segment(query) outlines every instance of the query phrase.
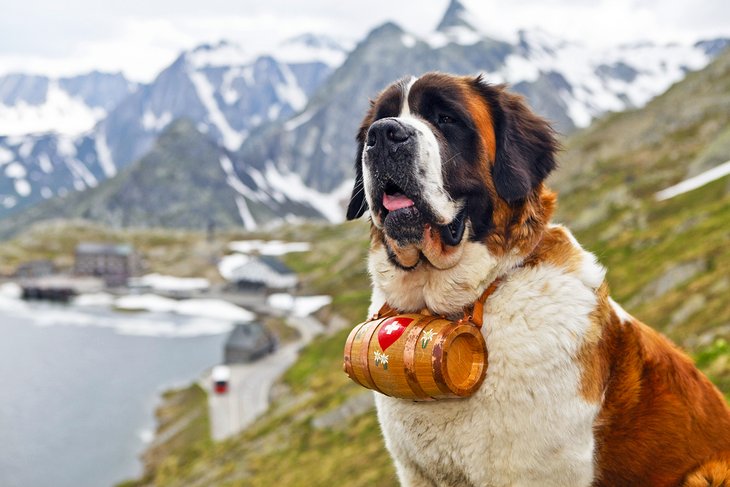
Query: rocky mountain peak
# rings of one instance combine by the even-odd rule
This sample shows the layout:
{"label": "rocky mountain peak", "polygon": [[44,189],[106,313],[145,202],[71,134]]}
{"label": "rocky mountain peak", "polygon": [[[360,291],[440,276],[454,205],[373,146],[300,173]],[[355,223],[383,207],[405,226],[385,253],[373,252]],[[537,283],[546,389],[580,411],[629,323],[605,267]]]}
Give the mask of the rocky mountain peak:
{"label": "rocky mountain peak", "polygon": [[340,51],[346,51],[345,47],[338,41],[332,37],[322,34],[304,33],[284,40],[281,44],[285,46],[290,45],[300,45],[312,48],[325,48]]}
{"label": "rocky mountain peak", "polygon": [[377,27],[371,31],[363,42],[363,44],[378,38],[382,37],[386,37],[396,35],[400,35],[406,32],[396,23],[391,21],[388,21]]}
{"label": "rocky mountain peak", "polygon": [[443,17],[437,27],[437,31],[442,32],[446,32],[456,27],[465,28],[472,30],[476,30],[472,24],[467,20],[468,16],[468,12],[463,3],[459,0],[451,0]]}

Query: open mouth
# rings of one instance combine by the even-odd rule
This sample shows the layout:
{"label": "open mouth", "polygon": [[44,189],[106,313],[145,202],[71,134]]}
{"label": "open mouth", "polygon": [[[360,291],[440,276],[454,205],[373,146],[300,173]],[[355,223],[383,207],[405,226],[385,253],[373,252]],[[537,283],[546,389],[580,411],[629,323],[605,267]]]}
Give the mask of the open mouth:
{"label": "open mouth", "polygon": [[405,191],[397,184],[393,181],[388,179],[383,189],[382,200],[382,208],[381,216],[386,234],[400,243],[400,245],[417,244],[422,240],[423,230],[426,222],[422,213],[418,208],[412,198],[406,195]]}
{"label": "open mouth", "polygon": [[465,224],[466,206],[464,206],[452,221],[452,222],[446,225],[438,227],[442,241],[446,244],[452,246],[458,245],[462,240],[465,228]]}
{"label": "open mouth", "polygon": [[[420,211],[416,204],[394,180],[388,179],[383,190],[382,201],[383,210],[382,216],[387,232],[395,239],[401,241],[416,242],[422,238],[424,226],[427,222],[428,216]],[[438,230],[443,243],[450,246],[456,246],[461,242],[465,228],[466,207],[460,210],[452,221],[445,225],[432,225]]]}
{"label": "open mouth", "polygon": [[388,180],[384,189],[383,199],[382,204],[388,212],[394,211],[414,206],[414,202],[410,198],[406,196],[401,188],[391,180]]}

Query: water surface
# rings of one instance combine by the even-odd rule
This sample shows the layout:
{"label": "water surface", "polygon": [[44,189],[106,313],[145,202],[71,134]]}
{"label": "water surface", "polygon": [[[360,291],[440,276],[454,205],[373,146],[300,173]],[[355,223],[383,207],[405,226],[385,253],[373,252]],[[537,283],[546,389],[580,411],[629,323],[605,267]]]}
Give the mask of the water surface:
{"label": "water surface", "polygon": [[117,313],[104,308],[59,306],[5,301],[0,301],[0,487],[60,487],[107,486],[142,473],[138,457],[154,429],[154,409],[163,390],[176,385],[187,385],[205,369],[221,361],[223,343],[231,323],[162,313]]}

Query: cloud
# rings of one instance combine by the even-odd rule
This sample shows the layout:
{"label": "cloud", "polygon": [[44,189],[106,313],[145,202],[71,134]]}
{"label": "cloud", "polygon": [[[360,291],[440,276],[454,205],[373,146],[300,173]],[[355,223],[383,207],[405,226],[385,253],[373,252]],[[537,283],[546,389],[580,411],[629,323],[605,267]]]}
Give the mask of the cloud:
{"label": "cloud", "polygon": [[106,71],[122,71],[134,80],[148,81],[182,51],[203,43],[212,43],[225,39],[237,42],[252,52],[263,52],[289,37],[306,32],[324,33],[354,41],[365,35],[369,29],[387,20],[400,19],[406,28],[418,31],[431,29],[445,8],[446,0],[424,0],[416,10],[413,3],[375,0],[368,3],[315,0],[304,2],[289,0],[246,1],[208,0],[204,2],[188,0],[126,0],[122,2],[98,2],[94,0],[72,0],[64,3],[53,0],[28,0],[21,2],[11,2],[0,17],[0,73],[16,71],[58,75],[66,75],[96,69]]}
{"label": "cloud", "polygon": [[[214,43],[222,39],[234,41],[253,53],[265,51],[285,39],[303,32],[323,33],[353,41],[360,40],[371,28],[391,19],[418,35],[425,35],[435,27],[446,8],[449,0],[343,2],[339,0],[311,0],[304,2],[295,0],[239,1],[217,0],[126,0],[122,2],[99,2],[95,0],[25,0],[4,6],[0,22],[0,73],[15,71],[65,75],[93,70],[122,71],[134,80],[149,81],[182,51],[203,43]],[[725,0],[704,0],[701,7],[689,0],[462,0],[474,14],[473,22],[481,24],[486,32],[495,37],[513,39],[517,29],[539,27],[560,36],[595,44],[610,45],[646,39],[662,42],[686,42],[730,34],[725,15]]]}
{"label": "cloud", "polygon": [[498,37],[512,39],[517,30],[523,28],[529,29],[537,27],[567,39],[576,40],[595,45],[611,45],[648,40],[661,43],[678,42],[688,43],[700,39],[730,34],[730,25],[718,19],[725,18],[719,13],[727,8],[725,0],[704,0],[701,7],[696,6],[700,3],[686,0],[515,0],[508,2],[493,0],[463,0],[464,4],[475,13],[484,29]]}

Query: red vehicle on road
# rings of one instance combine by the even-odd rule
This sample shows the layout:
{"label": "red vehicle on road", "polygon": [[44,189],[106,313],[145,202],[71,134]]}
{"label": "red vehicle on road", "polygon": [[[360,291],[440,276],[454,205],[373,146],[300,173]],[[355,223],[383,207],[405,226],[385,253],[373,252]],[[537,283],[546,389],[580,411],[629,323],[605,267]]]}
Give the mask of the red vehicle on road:
{"label": "red vehicle on road", "polygon": [[231,373],[229,367],[224,365],[218,365],[213,368],[211,376],[213,383],[213,389],[215,393],[220,394],[224,394],[228,392]]}

